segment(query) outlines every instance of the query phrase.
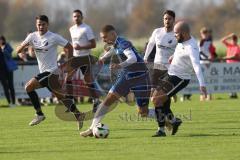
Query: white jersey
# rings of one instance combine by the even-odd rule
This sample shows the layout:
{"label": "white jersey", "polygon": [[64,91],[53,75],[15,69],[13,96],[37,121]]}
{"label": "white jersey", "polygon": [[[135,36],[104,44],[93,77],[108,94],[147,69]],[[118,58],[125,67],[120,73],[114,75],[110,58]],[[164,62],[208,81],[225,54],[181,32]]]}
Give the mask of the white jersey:
{"label": "white jersey", "polygon": [[167,69],[168,69],[170,64],[169,64],[168,60],[170,56],[172,56],[174,52],[177,45],[177,41],[176,39],[173,31],[169,32],[166,31],[164,27],[160,28],[158,28],[154,30],[149,40],[148,44],[144,58],[144,60],[147,60],[148,56],[149,56],[152,49],[151,45],[156,45],[156,54],[154,60],[154,64],[161,65],[162,65]]}
{"label": "white jersey", "polygon": [[191,77],[195,71],[197,78],[199,82],[200,86],[205,86],[204,80],[200,64],[199,53],[199,49],[196,41],[192,36],[191,39],[182,43],[178,43],[178,44],[174,53],[173,59],[169,68],[168,73],[170,75],[174,75],[182,79],[191,79]]}
{"label": "white jersey", "polygon": [[[90,42],[88,41],[95,39],[94,33],[93,32],[91,28],[91,27],[84,23],[83,22],[80,26],[76,25],[72,26],[69,30],[71,35],[72,40],[72,44],[79,44],[80,46],[84,46],[90,44]],[[74,48],[74,52],[73,55],[76,56],[85,56],[90,54],[90,49],[79,50],[75,50]]]}
{"label": "white jersey", "polygon": [[40,73],[45,72],[51,72],[58,68],[57,63],[57,47],[58,45],[63,46],[63,47],[67,45],[68,41],[61,36],[52,32],[48,31],[43,35],[39,35],[39,33],[38,32],[34,32],[28,35],[26,39],[22,42],[22,45],[28,44],[32,46],[35,51],[36,57],[38,62]]}

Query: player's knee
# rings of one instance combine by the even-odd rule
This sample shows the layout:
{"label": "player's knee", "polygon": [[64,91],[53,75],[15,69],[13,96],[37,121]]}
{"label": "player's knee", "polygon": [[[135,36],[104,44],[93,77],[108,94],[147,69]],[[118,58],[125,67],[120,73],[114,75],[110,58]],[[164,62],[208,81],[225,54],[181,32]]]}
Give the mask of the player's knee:
{"label": "player's knee", "polygon": [[155,107],[158,102],[157,98],[155,97],[151,97],[151,100],[154,105]]}
{"label": "player's knee", "polygon": [[152,97],[152,99],[151,99],[153,104],[154,104],[155,107],[161,105],[163,101],[164,100],[160,97]]}
{"label": "player's knee", "polygon": [[107,105],[105,106],[110,106],[120,98],[120,95],[116,94],[118,93],[109,92],[107,96],[103,102],[103,104]]}
{"label": "player's knee", "polygon": [[26,93],[27,92],[29,92],[33,91],[31,84],[27,83],[25,86]]}

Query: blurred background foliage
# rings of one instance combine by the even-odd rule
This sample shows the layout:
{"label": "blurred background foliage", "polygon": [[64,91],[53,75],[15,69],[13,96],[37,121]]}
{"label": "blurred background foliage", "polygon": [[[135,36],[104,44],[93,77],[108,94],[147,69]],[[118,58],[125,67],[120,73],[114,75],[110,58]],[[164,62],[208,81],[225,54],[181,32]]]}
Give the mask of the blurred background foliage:
{"label": "blurred background foliage", "polygon": [[[1,21],[0,26],[0,34],[5,35],[8,40],[16,44],[25,38],[27,33],[35,30],[35,17],[40,14],[46,14],[50,20],[50,30],[60,34],[70,40],[69,28],[72,24],[72,20],[71,16],[74,9],[79,9],[83,11],[84,17],[84,21],[92,27],[98,40],[100,39],[98,33],[103,24],[113,24],[121,35],[125,36],[133,40],[138,49],[142,51],[147,40],[150,36],[154,28],[162,26],[162,14],[164,10],[171,9],[175,11],[177,16],[176,20],[186,19],[191,25],[192,33],[194,37],[199,38],[199,30],[204,26],[210,27],[213,31],[213,37],[216,42],[217,50],[220,55],[224,54],[224,48],[218,41],[221,37],[232,32],[236,33],[239,37],[240,33],[240,0],[204,0],[200,1],[182,0],[181,1],[175,0],[168,1],[166,0],[123,0],[119,1],[113,0],[45,0],[41,1],[37,0],[0,0],[0,17]],[[101,50],[101,44],[94,50],[95,54],[100,54]]]}

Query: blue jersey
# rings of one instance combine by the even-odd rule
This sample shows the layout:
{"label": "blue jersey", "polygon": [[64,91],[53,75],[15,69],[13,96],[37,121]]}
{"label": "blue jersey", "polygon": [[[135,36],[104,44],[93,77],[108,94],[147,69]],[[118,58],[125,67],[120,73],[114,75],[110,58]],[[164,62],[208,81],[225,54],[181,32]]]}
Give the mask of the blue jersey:
{"label": "blue jersey", "polygon": [[123,67],[121,72],[118,76],[116,80],[114,85],[112,87],[109,92],[112,93],[116,93],[121,96],[126,96],[132,90],[137,100],[137,103],[139,107],[143,107],[148,105],[151,87],[150,88],[150,83],[149,74],[147,70],[147,68],[142,58],[138,53],[134,46],[133,46],[131,42],[119,36],[116,40],[114,47],[115,51],[116,56],[117,55],[121,62],[119,63],[126,61],[127,57],[124,53],[125,49],[129,49],[132,51],[131,54],[136,57],[137,61],[128,65],[125,67]]}
{"label": "blue jersey", "polygon": [[124,38],[120,37],[119,36],[116,40],[114,47],[115,51],[115,52],[118,57],[122,62],[126,60],[127,58],[123,52],[127,49],[131,49],[132,51],[135,55],[137,59],[137,62],[134,63],[129,65],[128,66],[123,68],[123,71],[125,75],[126,73],[131,77],[135,75],[137,76],[142,73],[147,71],[147,68],[144,62],[142,57],[139,54],[136,49],[132,44],[132,43]]}

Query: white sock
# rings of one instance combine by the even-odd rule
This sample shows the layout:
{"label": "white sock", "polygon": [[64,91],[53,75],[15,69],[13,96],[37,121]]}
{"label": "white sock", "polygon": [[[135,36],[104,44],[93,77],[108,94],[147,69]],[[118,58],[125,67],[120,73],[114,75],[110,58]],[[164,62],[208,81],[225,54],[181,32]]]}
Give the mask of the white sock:
{"label": "white sock", "polygon": [[159,129],[160,131],[165,132],[165,127],[159,127]]}
{"label": "white sock", "polygon": [[105,115],[108,111],[109,107],[107,106],[105,106],[101,103],[98,108],[94,116],[92,123],[90,127],[90,129],[93,129],[99,122],[100,124],[100,122],[104,117]]}
{"label": "white sock", "polygon": [[93,100],[93,104],[97,103],[98,101],[99,103],[99,98],[94,98]]}
{"label": "white sock", "polygon": [[155,109],[153,108],[149,108],[148,117],[153,118],[155,117]]}

